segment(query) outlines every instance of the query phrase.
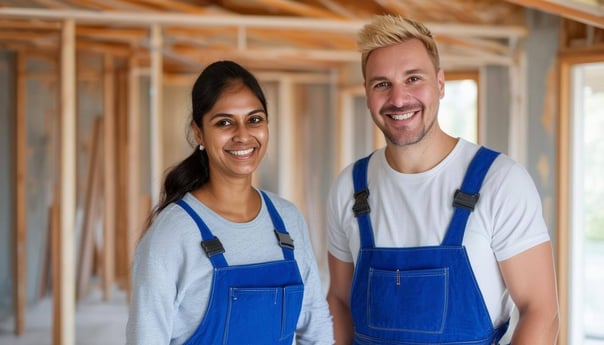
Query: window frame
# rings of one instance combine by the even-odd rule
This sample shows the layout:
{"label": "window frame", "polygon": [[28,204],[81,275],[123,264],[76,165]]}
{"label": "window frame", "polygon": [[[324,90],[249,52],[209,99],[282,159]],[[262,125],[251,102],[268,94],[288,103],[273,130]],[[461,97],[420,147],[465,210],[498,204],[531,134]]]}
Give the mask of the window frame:
{"label": "window frame", "polygon": [[569,345],[570,307],[570,291],[571,277],[570,273],[571,245],[571,236],[570,231],[572,218],[571,213],[571,199],[572,193],[570,189],[572,182],[571,170],[572,158],[572,97],[573,93],[572,84],[572,69],[574,65],[604,62],[604,52],[561,55],[559,61],[559,113],[557,127],[557,178],[556,185],[557,195],[556,242],[557,257],[556,259],[560,326],[558,338],[558,345]]}

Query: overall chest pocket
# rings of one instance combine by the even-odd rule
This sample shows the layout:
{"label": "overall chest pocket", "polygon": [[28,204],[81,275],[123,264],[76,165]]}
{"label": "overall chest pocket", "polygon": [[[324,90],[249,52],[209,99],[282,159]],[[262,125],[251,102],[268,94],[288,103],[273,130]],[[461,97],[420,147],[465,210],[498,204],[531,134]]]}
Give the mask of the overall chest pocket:
{"label": "overall chest pocket", "polygon": [[448,300],[448,268],[441,268],[414,270],[383,270],[370,267],[368,279],[367,304],[368,326],[375,329],[405,332],[436,333],[442,333],[445,324]]}
{"label": "overall chest pocket", "polygon": [[303,300],[303,285],[292,285],[283,287],[249,288],[240,288],[234,287],[230,288],[224,342],[222,343],[227,345],[254,344],[262,345],[269,344],[279,344],[280,341],[292,338],[295,331]]}

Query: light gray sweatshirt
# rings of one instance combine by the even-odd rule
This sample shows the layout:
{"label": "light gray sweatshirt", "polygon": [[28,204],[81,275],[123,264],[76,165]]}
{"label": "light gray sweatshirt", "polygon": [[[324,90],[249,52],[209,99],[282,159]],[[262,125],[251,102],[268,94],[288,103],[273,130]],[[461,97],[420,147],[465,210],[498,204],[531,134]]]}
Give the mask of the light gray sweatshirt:
{"label": "light gray sweatshirt", "polygon": [[[134,260],[132,277],[133,289],[126,334],[126,344],[149,345],[183,344],[194,332],[200,323],[207,306],[211,284],[213,268],[201,246],[201,235],[192,218],[179,205],[171,204],[162,211],[142,238],[137,247]],[[304,284],[304,294],[302,310],[298,321],[295,340],[297,345],[318,344],[334,344],[332,320],[320,280],[316,261],[313,253],[306,223],[298,208],[290,202],[272,193],[267,193],[282,218],[287,230],[294,241],[295,248],[294,253]],[[271,261],[283,259],[282,249],[277,243],[272,222],[264,201],[259,215],[248,223],[235,223],[223,218],[208,208],[192,195],[188,194],[183,198],[200,216],[215,236],[219,237],[225,249],[224,257],[229,265],[237,265]]]}

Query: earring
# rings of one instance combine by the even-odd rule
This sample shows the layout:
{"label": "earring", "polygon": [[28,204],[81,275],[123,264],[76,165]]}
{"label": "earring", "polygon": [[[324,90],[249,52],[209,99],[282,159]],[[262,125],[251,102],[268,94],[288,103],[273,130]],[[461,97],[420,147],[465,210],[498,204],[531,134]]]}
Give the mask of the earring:
{"label": "earring", "polygon": [[202,151],[206,148],[204,146],[200,144],[199,146],[199,150]]}

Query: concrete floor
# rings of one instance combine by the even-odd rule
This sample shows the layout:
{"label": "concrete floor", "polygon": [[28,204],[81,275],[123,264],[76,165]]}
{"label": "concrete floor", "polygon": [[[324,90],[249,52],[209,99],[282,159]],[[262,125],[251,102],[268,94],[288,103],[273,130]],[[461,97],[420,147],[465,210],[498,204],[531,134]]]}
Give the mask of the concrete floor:
{"label": "concrete floor", "polygon": [[[128,309],[124,291],[116,290],[113,294],[111,302],[102,302],[101,291],[94,291],[84,300],[79,303],[76,308],[76,345],[116,345],[125,343],[125,331]],[[26,327],[25,334],[19,337],[14,335],[14,319],[0,321],[0,345],[52,345],[52,302],[50,298],[45,298],[40,303],[30,307],[26,315]]]}

